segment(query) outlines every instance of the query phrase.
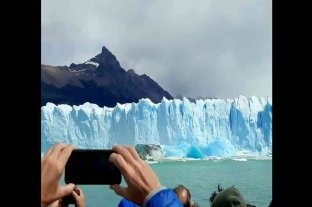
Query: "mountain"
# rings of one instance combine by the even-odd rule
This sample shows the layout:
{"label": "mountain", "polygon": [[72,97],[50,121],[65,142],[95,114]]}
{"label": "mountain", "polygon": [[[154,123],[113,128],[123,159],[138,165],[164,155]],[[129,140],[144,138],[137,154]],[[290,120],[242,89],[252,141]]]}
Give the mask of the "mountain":
{"label": "mountain", "polygon": [[41,65],[41,104],[42,106],[49,102],[60,104],[78,105],[87,102],[95,103],[100,106],[114,106],[118,103],[124,103],[137,102],[142,98],[148,98],[155,103],[159,103],[164,96],[168,99],[172,99],[173,97],[146,74],[140,75],[136,74],[133,68],[127,71],[120,66],[120,64],[116,58],[107,48],[103,47],[101,53],[92,58],[84,63],[78,64],[73,63],[69,66],[57,66]]}
{"label": "mountain", "polygon": [[[41,151],[44,152],[55,143],[61,142],[73,144],[79,148],[91,149],[96,148],[108,149],[115,144],[136,145],[141,144],[160,145],[165,156],[200,158],[208,156],[233,156],[240,152],[263,153],[271,152],[272,148],[272,97],[254,97],[249,98],[241,96],[233,100],[214,99],[198,100],[194,104],[184,97],[182,101],[178,99],[168,100],[164,98],[160,104],[154,104],[148,99],[142,99],[137,103],[118,104],[113,108],[102,108],[94,104],[86,103],[79,106],[57,105],[50,103],[45,106],[41,107]],[[150,147],[144,146],[141,151],[149,151]],[[160,152],[155,145],[153,149]]]}
{"label": "mountain", "polygon": [[180,95],[175,96],[174,99],[184,100],[182,99],[187,98],[190,102],[195,103],[196,103],[196,99],[194,98],[189,97],[185,97],[179,94]]}

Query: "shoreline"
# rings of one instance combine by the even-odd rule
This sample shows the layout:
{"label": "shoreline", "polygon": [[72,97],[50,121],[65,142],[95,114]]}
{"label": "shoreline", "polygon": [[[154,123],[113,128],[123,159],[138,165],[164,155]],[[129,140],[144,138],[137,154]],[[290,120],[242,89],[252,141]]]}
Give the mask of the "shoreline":
{"label": "shoreline", "polygon": [[[271,160],[273,159],[271,154],[267,155],[259,155],[246,154],[242,155],[228,156],[221,157],[223,156],[213,156],[202,158],[191,158],[171,157],[166,157],[157,159],[145,160],[148,164],[155,164],[165,162],[177,162],[196,161],[213,161],[217,162],[219,161],[230,160],[234,161],[243,162],[250,160]],[[43,157],[45,153],[41,152],[41,158]]]}
{"label": "shoreline", "polygon": [[164,158],[156,160],[144,160],[149,164],[155,164],[165,162],[180,162],[199,161],[216,161],[214,162],[229,160],[240,162],[245,162],[249,160],[272,160],[272,156],[232,156],[230,157],[215,157],[197,158],[188,158],[170,157]]}

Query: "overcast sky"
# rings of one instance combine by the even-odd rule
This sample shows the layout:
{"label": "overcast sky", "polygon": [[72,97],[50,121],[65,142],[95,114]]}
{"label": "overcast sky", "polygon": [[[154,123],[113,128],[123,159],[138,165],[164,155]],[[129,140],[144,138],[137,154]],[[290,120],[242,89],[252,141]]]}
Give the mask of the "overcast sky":
{"label": "overcast sky", "polygon": [[240,95],[251,96],[263,96],[272,95],[272,2],[268,0],[160,0],[151,1],[142,0],[42,0],[42,64],[57,65],[68,65],[72,63],[82,63],[100,53],[102,46],[107,47],[117,58],[125,70],[132,68],[139,74],[147,74],[157,82],[173,96],[180,94],[187,97],[205,97],[234,98]]}

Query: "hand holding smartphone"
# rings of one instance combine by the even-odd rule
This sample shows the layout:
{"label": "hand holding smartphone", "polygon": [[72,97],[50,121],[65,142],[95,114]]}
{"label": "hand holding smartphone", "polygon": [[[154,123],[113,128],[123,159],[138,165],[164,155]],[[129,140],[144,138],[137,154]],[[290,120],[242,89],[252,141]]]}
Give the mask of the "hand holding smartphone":
{"label": "hand holding smartphone", "polygon": [[61,200],[59,204],[59,206],[63,207],[67,207],[71,204],[74,204],[75,206],[76,207],[86,207],[86,203],[83,191],[79,188],[78,189],[77,185],[73,192],[69,195],[61,198]]}
{"label": "hand holding smartphone", "polygon": [[62,202],[62,206],[66,206],[66,207],[71,204],[74,204],[76,207],[76,202],[74,197],[71,193],[70,195],[66,196],[61,199],[62,200],[61,204]]}
{"label": "hand holding smartphone", "polygon": [[113,150],[92,150],[76,149],[72,151],[72,152],[65,167],[65,182],[66,184],[70,183],[86,185],[106,185],[121,184],[121,173],[117,167],[113,163],[109,162],[109,158]]}

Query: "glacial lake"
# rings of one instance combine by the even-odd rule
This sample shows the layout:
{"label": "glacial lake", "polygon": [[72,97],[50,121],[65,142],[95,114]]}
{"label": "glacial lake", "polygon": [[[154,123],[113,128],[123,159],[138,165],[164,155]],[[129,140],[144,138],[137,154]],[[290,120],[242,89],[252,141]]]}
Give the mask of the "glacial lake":
{"label": "glacial lake", "polygon": [[[183,161],[170,161],[151,164],[151,166],[158,176],[162,185],[166,186],[168,188],[174,188],[177,184],[182,184],[189,188],[193,200],[197,202],[201,207],[210,207],[209,198],[213,191],[217,190],[217,185],[220,184],[224,188],[234,186],[240,190],[247,202],[258,207],[267,207],[272,199],[272,160],[254,160],[238,161],[227,159],[223,160],[205,160]],[[84,191],[88,207],[117,207],[121,197],[117,196],[108,186],[100,185],[96,186],[86,185],[80,185],[79,187]],[[126,186],[123,180],[122,185]],[[62,183],[64,183],[62,178]]]}

